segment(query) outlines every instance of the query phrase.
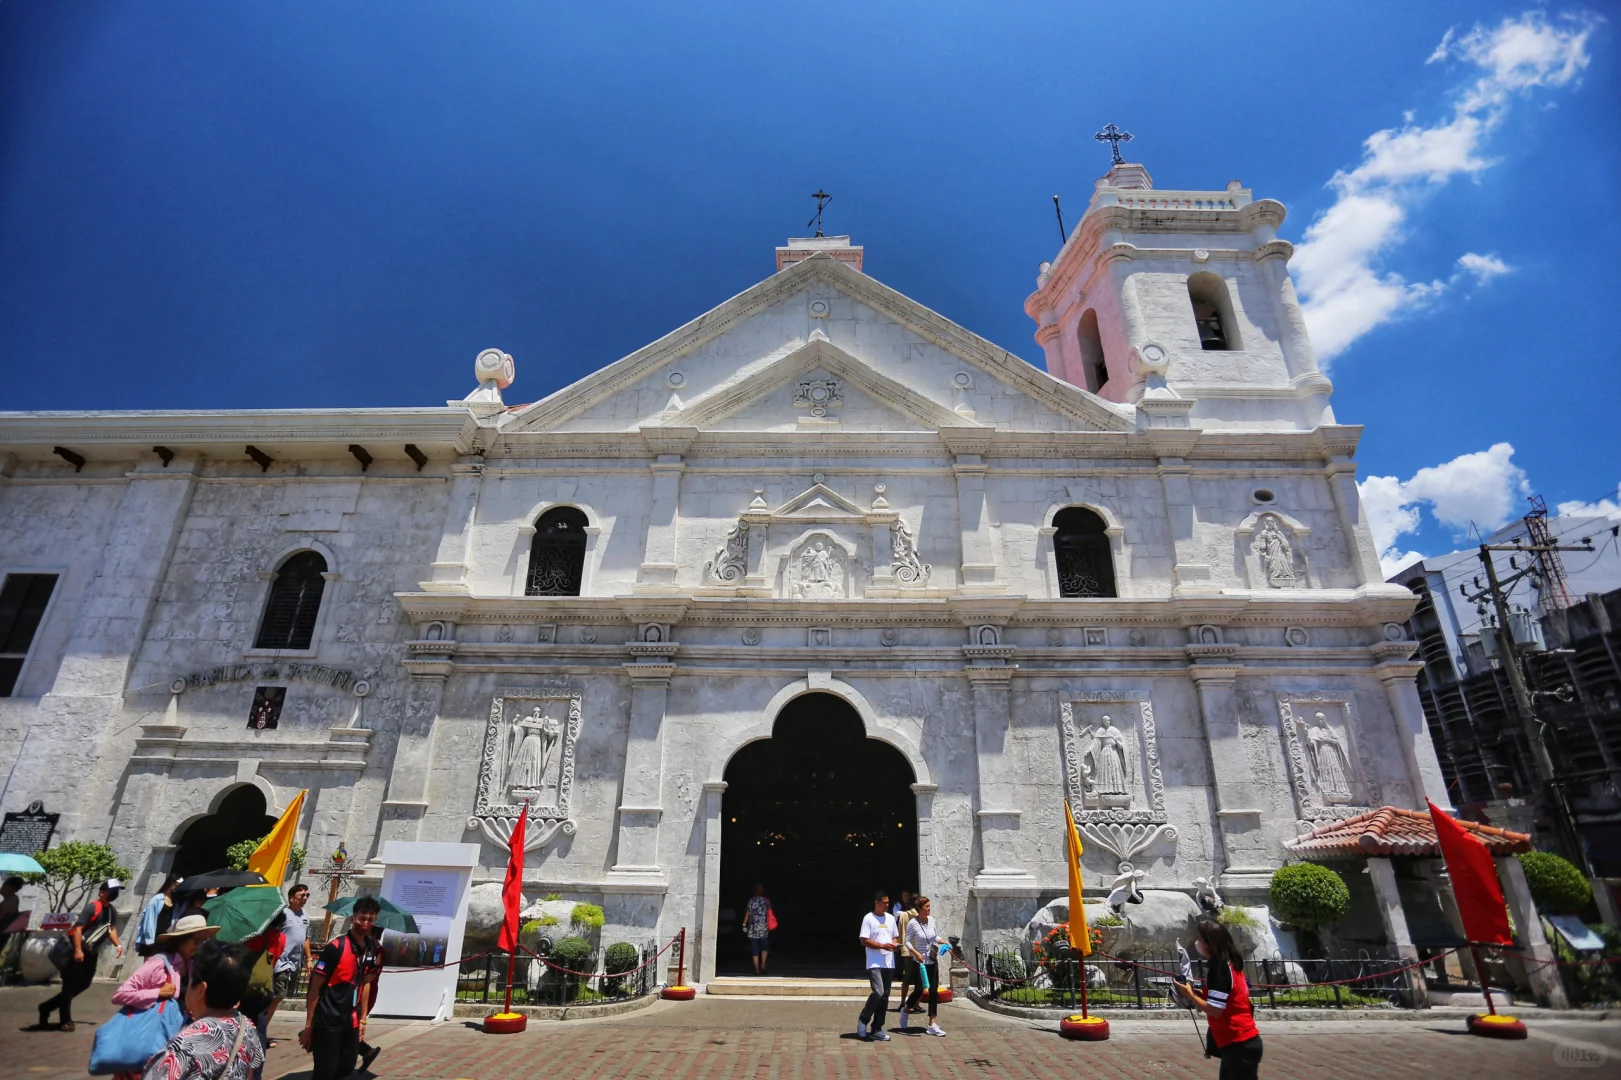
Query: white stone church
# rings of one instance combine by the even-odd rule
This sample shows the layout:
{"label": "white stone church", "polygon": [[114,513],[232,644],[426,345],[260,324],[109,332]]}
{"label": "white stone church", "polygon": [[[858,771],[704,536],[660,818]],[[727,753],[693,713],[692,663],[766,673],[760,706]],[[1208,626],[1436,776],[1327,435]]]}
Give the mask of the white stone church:
{"label": "white stone church", "polygon": [[1302,829],[1376,807],[1448,804],[1414,685],[1408,590],[1384,584],[1353,479],[1360,428],[1336,422],[1288,275],[1283,206],[1232,183],[1216,191],[1155,190],[1141,165],[1116,165],[1024,304],[1047,362],[1042,371],[868,276],[849,237],[794,239],[776,250],[776,273],[662,338],[532,405],[508,405],[514,358],[487,349],[467,400],[402,410],[0,413],[0,764],[4,809],[61,811],[58,839],[107,840],[136,871],[131,908],[172,870],[207,870],[308,787],[304,838],[315,858],[339,845],[371,864],[391,838],[481,844],[480,880],[501,878],[512,821],[527,800],[530,890],[603,904],[606,940],[660,941],[685,926],[698,979],[726,966],[742,901],[762,882],[782,922],[782,951],[850,944],[874,889],[925,891],[953,934],[1018,929],[1066,884],[1062,816],[1069,797],[1085,837],[1088,885],[1104,893],[1121,872],[1141,871],[1144,887],[1191,891],[1202,876],[1239,899],[1259,897]]}

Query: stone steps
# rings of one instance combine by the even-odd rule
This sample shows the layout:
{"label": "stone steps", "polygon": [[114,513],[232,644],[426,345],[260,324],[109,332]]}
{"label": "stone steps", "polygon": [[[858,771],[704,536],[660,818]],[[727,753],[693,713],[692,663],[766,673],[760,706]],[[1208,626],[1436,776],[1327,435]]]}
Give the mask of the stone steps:
{"label": "stone steps", "polygon": [[705,992],[712,995],[784,997],[866,998],[870,991],[869,982],[864,979],[810,978],[733,976],[719,976],[706,983]]}

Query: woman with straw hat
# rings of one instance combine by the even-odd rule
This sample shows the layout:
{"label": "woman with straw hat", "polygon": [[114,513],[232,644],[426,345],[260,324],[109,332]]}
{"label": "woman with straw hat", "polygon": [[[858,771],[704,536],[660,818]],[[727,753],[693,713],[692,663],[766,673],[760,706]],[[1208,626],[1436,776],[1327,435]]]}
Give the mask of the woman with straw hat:
{"label": "woman with straw hat", "polygon": [[[176,999],[175,1011],[176,1021],[165,1037],[179,1031],[183,1023],[180,1019],[186,986],[189,980],[191,960],[202,943],[218,934],[219,927],[208,926],[203,915],[187,915],[174,921],[166,932],[156,936],[152,955],[113,993],[112,1004],[134,1011],[145,1011],[165,1001]],[[120,1080],[140,1076],[139,1072],[115,1074]],[[153,1054],[163,1048],[160,1043],[152,1048]]]}

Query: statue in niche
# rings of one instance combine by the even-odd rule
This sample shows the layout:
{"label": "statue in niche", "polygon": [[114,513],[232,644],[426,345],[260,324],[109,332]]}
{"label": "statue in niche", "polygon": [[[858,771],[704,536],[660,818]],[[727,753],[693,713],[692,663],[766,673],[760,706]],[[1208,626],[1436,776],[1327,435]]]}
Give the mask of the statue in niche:
{"label": "statue in niche", "polygon": [[796,590],[798,596],[807,599],[843,599],[845,594],[842,564],[836,552],[825,542],[818,540],[803,550],[798,559],[798,578]]}
{"label": "statue in niche", "polygon": [[545,783],[562,737],[563,727],[561,721],[549,716],[543,716],[541,708],[535,707],[530,716],[519,720],[513,725],[512,738],[514,745],[507,777],[507,789],[514,791],[538,791]]}
{"label": "statue in niche", "polygon": [[1083,753],[1081,766],[1083,778],[1090,793],[1103,808],[1129,808],[1132,802],[1130,788],[1133,770],[1130,754],[1124,733],[1115,727],[1111,718],[1106,714],[1097,728],[1083,732],[1083,741],[1089,741],[1090,745]]}
{"label": "statue in niche", "polygon": [[1332,804],[1349,804],[1353,799],[1349,778],[1348,758],[1341,742],[1330,726],[1324,713],[1318,711],[1314,716],[1314,723],[1308,725],[1307,739],[1311,758],[1324,802]]}
{"label": "statue in niche", "polygon": [[1276,588],[1297,588],[1297,579],[1291,546],[1275,516],[1268,515],[1263,518],[1263,524],[1252,544],[1252,549],[1261,563],[1267,585]]}

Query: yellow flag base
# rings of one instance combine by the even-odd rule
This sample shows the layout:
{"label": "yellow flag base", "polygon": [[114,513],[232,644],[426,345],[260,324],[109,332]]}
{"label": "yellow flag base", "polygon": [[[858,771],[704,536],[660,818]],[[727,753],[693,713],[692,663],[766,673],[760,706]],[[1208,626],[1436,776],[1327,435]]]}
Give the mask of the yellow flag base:
{"label": "yellow flag base", "polygon": [[1490,1038],[1523,1040],[1528,1038],[1528,1032],[1525,1024],[1516,1018],[1499,1014],[1473,1014],[1466,1020],[1466,1028],[1470,1034]]}
{"label": "yellow flag base", "polygon": [[1076,1014],[1064,1018],[1060,1024],[1060,1033],[1064,1038],[1081,1041],[1106,1041],[1110,1035],[1108,1021],[1100,1017],[1084,1016]]}
{"label": "yellow flag base", "polygon": [[491,1014],[484,1019],[482,1029],[485,1033],[494,1034],[509,1034],[518,1033],[527,1029],[527,1015],[520,1013],[501,1012]]}
{"label": "yellow flag base", "polygon": [[661,992],[661,997],[666,1000],[674,1000],[687,1001],[694,1000],[696,993],[696,988],[689,986],[674,985],[665,987]]}

